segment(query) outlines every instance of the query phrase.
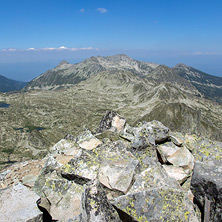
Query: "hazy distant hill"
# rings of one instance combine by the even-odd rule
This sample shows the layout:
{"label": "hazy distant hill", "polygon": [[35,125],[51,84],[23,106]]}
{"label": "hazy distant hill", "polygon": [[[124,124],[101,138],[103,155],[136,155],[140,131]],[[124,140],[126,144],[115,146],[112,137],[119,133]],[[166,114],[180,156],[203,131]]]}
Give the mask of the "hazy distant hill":
{"label": "hazy distant hill", "polygon": [[135,60],[125,55],[121,54],[120,55],[101,57],[103,56],[91,57],[77,64],[70,64],[65,61],[63,61],[53,69],[47,71],[31,81],[25,88],[25,90],[40,89],[48,90],[49,89],[53,90],[61,88],[67,88],[89,78],[102,71],[113,71],[111,72],[120,71],[129,72],[144,79],[146,78],[153,82],[159,83],[164,82],[169,82],[192,91],[196,91],[196,94],[202,95],[209,99],[222,103],[222,77],[218,77],[207,74],[183,64],[179,64],[172,68],[154,63],[142,62]]}
{"label": "hazy distant hill", "polygon": [[21,89],[27,85],[27,83],[25,82],[18,81],[10,79],[7,78],[1,75],[0,76],[0,92],[5,92],[16,91]]}
{"label": "hazy distant hill", "polygon": [[57,89],[63,87],[69,87],[82,81],[85,80],[99,72],[104,71],[112,71],[114,70],[129,71],[139,76],[145,77],[158,66],[158,64],[141,62],[135,60],[125,55],[119,54],[121,55],[109,56],[105,57],[99,56],[95,57],[91,57],[77,64],[72,65],[65,61],[63,61],[57,66],[53,69],[47,71],[39,76],[33,80],[26,86],[25,90],[36,89]]}

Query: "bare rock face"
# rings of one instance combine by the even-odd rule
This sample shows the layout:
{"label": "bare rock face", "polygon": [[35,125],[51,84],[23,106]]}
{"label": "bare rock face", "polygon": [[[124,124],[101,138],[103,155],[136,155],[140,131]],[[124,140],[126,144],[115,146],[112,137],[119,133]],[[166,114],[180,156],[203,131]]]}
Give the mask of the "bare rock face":
{"label": "bare rock face", "polygon": [[37,196],[33,191],[31,191],[26,187],[19,183],[10,188],[0,190],[0,209],[1,221],[5,221],[28,222],[43,222],[43,215],[41,211],[37,208],[36,202],[39,198],[38,194]]}
{"label": "bare rock face", "polygon": [[107,131],[105,130],[110,130],[115,132],[119,132],[124,128],[126,120],[118,114],[116,112],[112,111],[107,111],[106,115],[103,117],[100,123],[100,125],[97,131],[101,133],[102,132]]}

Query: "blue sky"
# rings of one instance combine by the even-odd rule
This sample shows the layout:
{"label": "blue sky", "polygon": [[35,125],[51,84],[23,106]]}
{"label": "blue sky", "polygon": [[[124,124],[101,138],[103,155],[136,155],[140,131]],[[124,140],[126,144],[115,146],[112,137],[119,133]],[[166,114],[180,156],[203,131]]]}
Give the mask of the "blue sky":
{"label": "blue sky", "polygon": [[120,53],[126,54],[136,59],[173,66],[177,63],[185,63],[201,70],[222,77],[222,0],[114,0],[0,0],[0,74],[15,79],[28,81],[50,68],[54,67],[58,62],[64,59],[72,63],[78,62],[90,56],[103,55],[112,55]]}

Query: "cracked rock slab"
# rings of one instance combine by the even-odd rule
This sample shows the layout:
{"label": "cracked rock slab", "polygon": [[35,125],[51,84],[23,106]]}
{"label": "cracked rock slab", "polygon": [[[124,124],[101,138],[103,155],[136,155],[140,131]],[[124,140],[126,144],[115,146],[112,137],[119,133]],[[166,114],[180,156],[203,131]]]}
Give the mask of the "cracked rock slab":
{"label": "cracked rock slab", "polygon": [[11,222],[9,221],[24,222],[43,222],[42,213],[38,208],[36,202],[39,198],[39,196],[20,183],[19,183],[10,188],[0,190],[0,209],[1,221],[5,221]]}
{"label": "cracked rock slab", "polygon": [[108,160],[103,162],[100,167],[99,173],[98,177],[100,182],[107,187],[111,189],[113,189],[126,193],[130,186],[132,182],[133,177],[135,173],[135,169],[139,161],[138,160],[130,159],[123,159],[119,158],[119,159]]}

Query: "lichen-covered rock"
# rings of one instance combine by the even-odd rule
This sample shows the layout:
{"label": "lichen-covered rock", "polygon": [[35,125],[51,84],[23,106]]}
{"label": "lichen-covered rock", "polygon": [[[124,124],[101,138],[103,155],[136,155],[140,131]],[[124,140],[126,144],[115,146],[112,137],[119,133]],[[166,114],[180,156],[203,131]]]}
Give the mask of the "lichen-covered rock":
{"label": "lichen-covered rock", "polygon": [[69,161],[69,163],[62,167],[61,166],[60,172],[62,176],[68,179],[76,181],[79,183],[85,183],[89,181],[89,180],[93,180],[97,178],[99,172],[100,164],[105,161],[111,161],[120,159],[125,160],[131,159],[135,159],[131,152],[127,151],[126,147],[122,141],[117,141],[115,142],[110,142],[106,144],[104,144],[92,150],[84,151],[82,152],[81,156],[80,156]]}
{"label": "lichen-covered rock", "polygon": [[[216,161],[210,161],[206,164],[207,163],[196,163],[194,169],[192,178],[191,183],[191,189],[200,208],[204,217],[209,217],[210,221],[214,222],[218,222],[222,221],[222,166],[222,162],[220,161],[214,162]],[[203,209],[205,208],[208,203],[209,205],[209,209]]]}
{"label": "lichen-covered rock", "polygon": [[198,222],[194,212],[192,203],[190,202],[187,194],[182,191],[177,189],[165,188],[158,189],[157,188],[152,189],[135,193],[121,196],[114,199],[113,202],[116,208],[132,216],[135,221],[143,222],[150,221],[166,221],[179,222],[177,221],[185,222],[190,221],[194,222]]}
{"label": "lichen-covered rock", "polygon": [[167,161],[174,165],[175,166],[183,167],[185,169],[193,169],[194,165],[194,158],[192,154],[190,152],[186,147],[183,147],[181,148],[168,157],[167,156]]}
{"label": "lichen-covered rock", "polygon": [[108,130],[116,132],[120,132],[124,127],[126,122],[125,118],[124,118],[117,113],[113,111],[107,111],[105,115],[102,119],[100,123],[99,128],[96,130],[100,133]]}
{"label": "lichen-covered rock", "polygon": [[43,198],[45,198],[49,201],[50,209],[46,209],[50,214],[51,215],[53,220],[56,220],[65,221],[80,214],[81,197],[83,189],[83,187],[82,186],[70,181],[63,179],[48,179],[50,180],[46,180],[44,187],[42,189],[43,194],[44,194]]}
{"label": "lichen-covered rock", "polygon": [[117,190],[122,192],[125,193],[127,192],[132,182],[133,177],[135,173],[135,169],[138,163],[138,160],[130,159],[117,158],[117,159],[103,161],[100,167],[100,168],[98,177],[100,182],[107,187],[111,189]]}
{"label": "lichen-covered rock", "polygon": [[130,127],[128,124],[124,129],[124,130],[120,132],[120,136],[125,139],[131,142],[131,147],[137,149],[143,149],[150,146],[154,146],[158,143],[166,140],[169,136],[169,129],[166,127],[161,123],[157,121],[154,121],[150,122],[145,122],[139,123],[137,127]]}
{"label": "lichen-covered rock", "polygon": [[91,155],[85,151],[84,150],[80,156],[69,161],[69,163],[60,168],[60,172],[63,177],[68,179],[76,181],[78,183],[82,183],[86,182],[90,180],[93,180],[97,178],[98,170],[99,172],[100,163],[96,157],[92,155]]}
{"label": "lichen-covered rock", "polygon": [[40,197],[26,187],[19,183],[10,188],[0,190],[0,221],[8,222],[12,221],[21,222],[41,222],[43,221],[43,217],[42,213],[38,208],[36,204],[36,202],[39,198]]}
{"label": "lichen-covered rock", "polygon": [[148,167],[138,175],[135,177],[135,181],[128,193],[129,194],[140,192],[154,188],[168,187],[173,188],[180,189],[180,187],[176,180],[175,180],[168,176],[166,172],[162,166],[159,163],[151,162],[150,163],[149,167]]}
{"label": "lichen-covered rock", "polygon": [[91,183],[87,186],[85,184],[84,192],[82,196],[82,205],[81,213],[82,221],[85,222],[121,222],[121,221],[118,214],[114,208],[109,202],[103,189],[100,183],[96,180]]}
{"label": "lichen-covered rock", "polygon": [[50,156],[45,163],[37,179],[34,184],[33,190],[40,196],[43,196],[42,189],[45,184],[46,180],[47,179],[51,178],[49,179],[57,178],[58,176],[56,171],[63,165],[59,163],[58,163],[54,157],[52,156]]}
{"label": "lichen-covered rock", "polygon": [[204,139],[196,136],[194,135],[188,135],[186,136],[185,145],[186,145],[188,149],[192,150],[192,154],[194,155],[196,161],[205,162],[205,163],[212,160],[215,161],[222,161],[222,142],[212,141],[205,138]]}

